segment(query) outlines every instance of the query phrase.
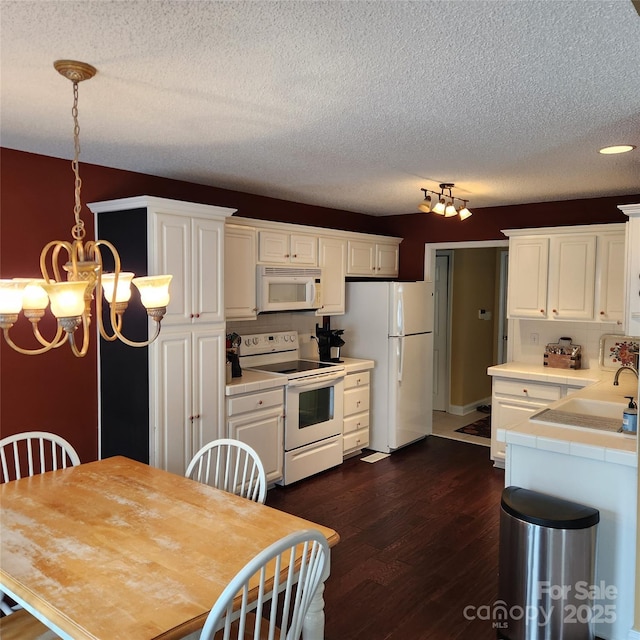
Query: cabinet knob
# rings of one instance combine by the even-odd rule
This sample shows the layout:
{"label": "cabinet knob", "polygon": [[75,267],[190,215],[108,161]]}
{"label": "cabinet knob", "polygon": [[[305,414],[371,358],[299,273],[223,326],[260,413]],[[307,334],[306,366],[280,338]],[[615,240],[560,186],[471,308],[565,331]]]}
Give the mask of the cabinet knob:
{"label": "cabinet knob", "polygon": [[286,258],[290,258],[290,254],[285,254],[284,257]]}
{"label": "cabinet knob", "polygon": [[605,312],[604,311],[600,311],[600,315],[603,316],[605,315]]}
{"label": "cabinet knob", "polygon": [[298,257],[297,254],[293,254],[292,257],[297,258]]}
{"label": "cabinet knob", "polygon": [[361,424],[359,421],[356,425],[357,428],[360,428]]}
{"label": "cabinet knob", "polygon": [[358,400],[356,403],[357,406],[359,407],[361,403],[362,402]]}
{"label": "cabinet knob", "polygon": [[544,309],[540,309],[540,313],[544,314],[545,310]]}
{"label": "cabinet knob", "polygon": [[527,394],[528,392],[528,391],[525,387],[523,390],[523,393]]}
{"label": "cabinet knob", "polygon": [[196,414],[194,417],[194,419],[200,419],[201,415],[200,417],[200,414]]}
{"label": "cabinet knob", "polygon": [[257,404],[260,405],[264,404],[263,403],[262,399],[261,401],[260,399]]}
{"label": "cabinet knob", "polygon": [[556,309],[552,309],[552,313],[556,314],[558,313]]}

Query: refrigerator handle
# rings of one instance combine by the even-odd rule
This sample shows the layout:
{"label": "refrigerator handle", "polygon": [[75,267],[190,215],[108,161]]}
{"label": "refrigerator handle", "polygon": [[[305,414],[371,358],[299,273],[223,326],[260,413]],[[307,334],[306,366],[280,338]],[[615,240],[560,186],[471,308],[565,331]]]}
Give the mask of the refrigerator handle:
{"label": "refrigerator handle", "polygon": [[396,320],[397,328],[396,326],[397,335],[404,336],[404,306],[403,293],[401,289],[398,291],[397,306],[396,311],[397,315]]}
{"label": "refrigerator handle", "polygon": [[397,376],[398,384],[402,382],[403,369],[404,351],[404,340],[401,338],[397,338],[398,344],[397,351],[398,349],[398,359],[397,357],[398,365],[398,369]]}

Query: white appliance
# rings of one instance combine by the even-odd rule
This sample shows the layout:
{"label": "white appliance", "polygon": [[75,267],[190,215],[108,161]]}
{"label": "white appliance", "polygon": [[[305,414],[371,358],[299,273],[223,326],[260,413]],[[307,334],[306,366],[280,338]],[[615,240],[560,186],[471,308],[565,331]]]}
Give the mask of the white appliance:
{"label": "white appliance", "polygon": [[284,486],[342,463],[343,457],[343,401],[345,368],[343,364],[321,362],[299,359],[299,344],[297,331],[289,331],[269,334],[245,335],[239,347],[239,358],[243,369],[252,369],[288,377],[285,390],[284,463]]}
{"label": "white appliance", "polygon": [[348,282],[346,286],[346,313],[340,320],[345,342],[343,355],[374,360],[375,366],[371,374],[370,449],[387,453],[432,434],[433,338],[433,283],[421,282]]}
{"label": "white appliance", "polygon": [[258,312],[309,310],[317,309],[322,306],[321,297],[321,268],[304,268],[281,266],[257,266]]}

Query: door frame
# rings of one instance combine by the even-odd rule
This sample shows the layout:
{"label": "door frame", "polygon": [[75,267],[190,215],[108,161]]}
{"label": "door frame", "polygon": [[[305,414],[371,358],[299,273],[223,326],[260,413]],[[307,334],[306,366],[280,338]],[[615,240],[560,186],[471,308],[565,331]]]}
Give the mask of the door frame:
{"label": "door frame", "polygon": [[[434,282],[436,259],[436,252],[439,250],[450,250],[470,248],[494,248],[508,247],[509,243],[508,238],[504,240],[466,241],[454,241],[434,243],[425,243],[424,276],[424,280],[430,282]],[[507,361],[511,360],[511,341],[508,341],[507,350]],[[450,363],[448,360],[447,365],[448,378],[447,383],[447,389],[450,385]],[[448,313],[450,318],[452,296],[450,296]],[[450,346],[448,343],[447,348],[447,358],[450,359]],[[451,270],[453,262],[453,255],[449,265]],[[510,329],[507,333],[511,334]],[[448,405],[450,410],[450,401]],[[432,321],[436,320],[433,317]]]}
{"label": "door frame", "polygon": [[[440,380],[443,393],[445,397],[445,412],[450,413],[451,411],[449,390],[450,386],[450,369],[451,347],[451,338],[450,323],[447,321],[444,329],[445,335],[445,348],[444,355],[445,359],[444,368],[444,380]],[[451,293],[454,255],[453,250],[444,249],[440,251],[440,255],[448,258],[446,277],[447,296],[446,313],[446,319],[449,320],[452,314],[452,297]],[[434,276],[435,274],[435,261],[438,256],[438,252],[434,252]],[[436,380],[436,372],[434,369],[433,376],[434,385]],[[434,308],[434,321],[432,325],[435,328],[435,305]],[[435,280],[434,282],[434,292],[435,290]]]}

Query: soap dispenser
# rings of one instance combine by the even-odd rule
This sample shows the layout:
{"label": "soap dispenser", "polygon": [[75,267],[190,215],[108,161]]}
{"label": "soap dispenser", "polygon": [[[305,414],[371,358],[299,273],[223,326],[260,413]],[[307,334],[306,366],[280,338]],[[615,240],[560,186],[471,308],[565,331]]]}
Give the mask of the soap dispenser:
{"label": "soap dispenser", "polygon": [[623,432],[636,434],[637,432],[638,410],[637,405],[634,401],[632,396],[625,396],[629,401],[628,407],[623,410],[623,423],[622,428]]}

